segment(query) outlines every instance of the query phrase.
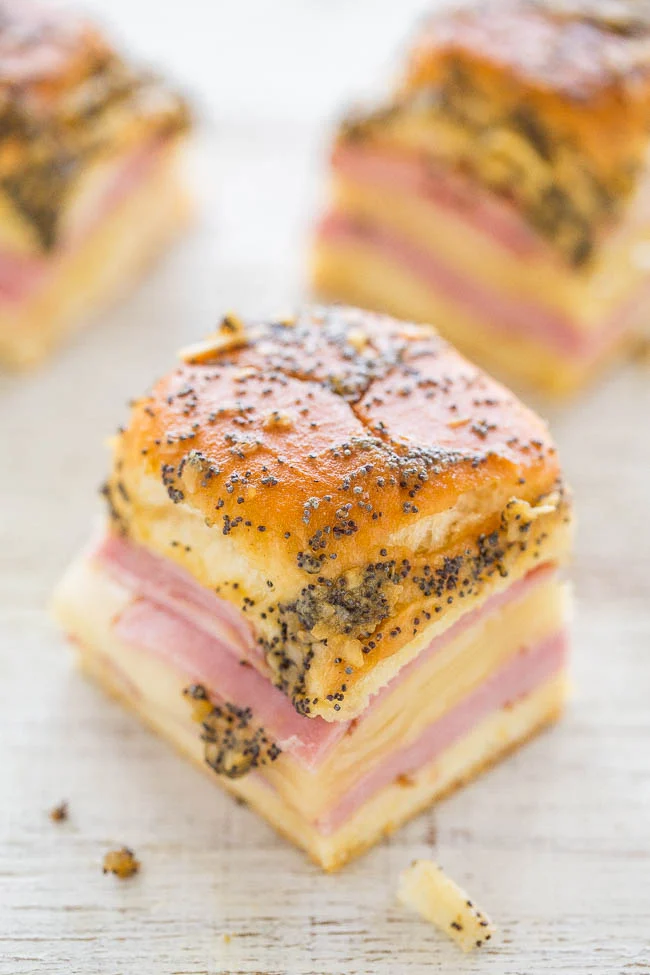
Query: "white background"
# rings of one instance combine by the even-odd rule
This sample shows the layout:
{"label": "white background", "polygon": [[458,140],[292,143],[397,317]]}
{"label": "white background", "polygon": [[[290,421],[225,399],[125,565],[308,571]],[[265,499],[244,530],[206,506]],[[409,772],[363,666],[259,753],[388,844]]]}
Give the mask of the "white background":
{"label": "white background", "polygon": [[[289,308],[303,294],[305,245],[320,202],[329,122],[353,99],[387,87],[409,34],[426,4],[412,0],[177,0],[85,0],[132,51],[170,72],[195,100],[203,122],[192,179],[202,214],[194,229],[134,295],[34,376],[0,378],[0,967],[1,975],[138,975],[188,973],[345,975],[441,972],[501,975],[641,975],[650,971],[650,476],[650,368],[629,364],[573,405],[550,415],[576,495],[579,528],[573,576],[577,591],[573,701],[564,722],[488,775],[420,818],[338,876],[324,876],[248,811],[241,809],[73,671],[67,652],[44,609],[49,592],[99,510],[95,492],[108,464],[103,439],[126,417],[125,402],[173,363],[175,347],[208,331],[222,311],[273,312]],[[413,857],[433,853],[497,920],[501,938],[489,951],[469,959],[394,902],[397,874]],[[100,872],[105,849],[124,842],[133,845],[143,864],[141,875],[124,885]],[[50,824],[46,810],[64,797],[70,800],[70,822]]]}

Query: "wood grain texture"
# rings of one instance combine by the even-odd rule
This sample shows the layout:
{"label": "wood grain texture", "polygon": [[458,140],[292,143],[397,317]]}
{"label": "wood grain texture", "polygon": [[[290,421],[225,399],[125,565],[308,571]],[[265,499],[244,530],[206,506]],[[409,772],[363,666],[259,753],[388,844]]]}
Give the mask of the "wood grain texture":
{"label": "wood grain texture", "polygon": [[[0,772],[0,974],[5,975],[237,975],[353,975],[438,972],[489,975],[639,975],[650,972],[650,764],[650,369],[629,365],[552,420],[576,495],[580,523],[573,575],[577,592],[573,700],[564,722],[483,778],[420,818],[338,876],[324,876],[245,809],[236,805],[75,672],[62,640],[48,620],[45,604],[52,586],[100,510],[96,495],[107,462],[102,440],[124,418],[124,402],[170,364],[176,348],[202,335],[226,307],[253,313],[287,309],[301,296],[303,249],[320,194],[324,121],[338,109],[346,92],[376,86],[423,2],[290,0],[273,6],[260,0],[231,4],[187,0],[168,9],[150,0],[112,0],[109,17],[137,50],[169,65],[199,98],[207,121],[197,148],[195,183],[204,208],[196,227],[130,300],[34,376],[0,379]],[[413,857],[434,855],[495,919],[502,933],[488,951],[467,958],[394,900],[398,873]],[[142,863],[142,873],[126,883],[101,874],[101,860],[107,848],[131,844]],[[68,822],[51,823],[47,811],[65,797],[71,805]],[[107,16],[107,2],[85,3]]]}

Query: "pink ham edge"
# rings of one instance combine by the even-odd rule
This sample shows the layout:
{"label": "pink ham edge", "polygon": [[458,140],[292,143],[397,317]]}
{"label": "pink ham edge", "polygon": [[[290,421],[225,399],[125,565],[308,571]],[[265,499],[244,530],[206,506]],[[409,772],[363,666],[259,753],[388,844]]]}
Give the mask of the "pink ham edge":
{"label": "pink ham edge", "polygon": [[107,534],[91,556],[114,578],[137,596],[159,603],[182,616],[189,622],[215,636],[230,653],[264,667],[263,654],[255,639],[253,628],[243,614],[231,604],[200,584],[185,570],[170,560],[154,554],[142,546],[134,544],[117,535]]}
{"label": "pink ham edge", "polygon": [[541,258],[546,261],[555,259],[552,250],[521,217],[513,205],[481,192],[470,180],[460,174],[443,170],[417,156],[409,156],[402,153],[361,149],[337,148],[334,153],[332,163],[335,172],[357,183],[402,190],[406,195],[414,195],[458,216],[521,258]]}
{"label": "pink ham edge", "polygon": [[[366,243],[409,270],[426,284],[504,334],[529,335],[575,359],[590,361],[615,342],[618,336],[632,326],[640,305],[650,300],[650,285],[644,285],[607,321],[593,334],[586,335],[577,330],[570,319],[534,302],[519,300],[496,292],[448,265],[439,258],[389,229],[333,211],[321,223],[317,236],[324,241],[337,240]],[[432,206],[447,209],[523,260],[554,259],[548,248],[523,221],[513,207],[480,194],[471,197],[463,178],[425,167],[421,160],[382,153],[348,149],[337,151],[334,156],[334,170],[359,183],[401,189],[408,195],[415,195]]]}
{"label": "pink ham edge", "polygon": [[428,286],[481,320],[488,322],[497,331],[512,335],[525,334],[578,358],[585,355],[591,343],[570,327],[569,322],[538,305],[511,299],[484,286],[480,282],[445,264],[442,260],[386,228],[355,221],[339,213],[332,213],[320,224],[318,237],[325,241],[359,242],[370,246],[399,266],[403,266]]}
{"label": "pink ham edge", "polygon": [[30,258],[6,252],[0,254],[0,305],[18,304],[31,294],[35,292],[47,273],[47,267],[41,259]]}
{"label": "pink ham edge", "polygon": [[285,695],[249,664],[243,663],[217,639],[167,608],[144,599],[136,599],[121,615],[115,624],[115,636],[128,644],[162,659],[186,679],[188,684],[195,683],[205,684],[215,702],[229,701],[237,706],[251,708],[255,724],[261,725],[280,747],[309,767],[314,766],[328,749],[346,733],[346,723],[331,724],[318,717],[308,718],[299,714]]}
{"label": "pink ham edge", "polygon": [[[311,718],[298,714],[288,698],[253,666],[241,665],[260,655],[250,625],[232,605],[198,584],[184,569],[118,536],[107,535],[90,558],[133,594],[134,600],[115,623],[115,634],[124,642],[161,658],[192,682],[205,683],[213,696],[251,709],[256,721],[263,725],[279,746],[309,768],[315,769],[348,730],[350,722],[327,722],[319,717]],[[467,613],[433,641],[373,698],[361,720],[404,680],[408,679],[415,670],[465,630],[551,576],[554,570],[550,565],[542,565],[513,583],[504,591],[491,597],[480,607]]]}
{"label": "pink ham edge", "polygon": [[392,783],[397,777],[416,773],[439,756],[456,741],[471,731],[483,718],[514,703],[559,673],[565,664],[568,650],[567,635],[563,632],[542,641],[532,648],[521,652],[458,705],[429,727],[416,742],[394,753],[384,762],[361,778],[331,810],[319,817],[313,824],[322,835],[331,835],[353,816],[355,812],[378,792]]}

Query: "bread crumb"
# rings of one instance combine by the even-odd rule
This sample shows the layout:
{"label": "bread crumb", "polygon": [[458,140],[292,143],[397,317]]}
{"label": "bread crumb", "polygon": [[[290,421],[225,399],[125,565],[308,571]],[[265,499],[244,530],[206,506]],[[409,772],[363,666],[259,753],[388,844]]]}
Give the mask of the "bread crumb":
{"label": "bread crumb", "polygon": [[223,316],[223,317],[219,327],[220,334],[241,335],[245,334],[245,325],[242,319],[234,313],[230,312]]}
{"label": "bread crumb", "polygon": [[129,878],[138,872],[140,868],[140,863],[135,856],[132,850],[127,847],[122,847],[121,849],[110,851],[105,855],[103,863],[103,874],[111,873],[122,879]]}
{"label": "bread crumb", "polygon": [[265,416],[263,423],[263,429],[268,430],[286,430],[291,429],[294,425],[294,419],[290,413],[275,410]]}
{"label": "bread crumb", "polygon": [[258,373],[257,367],[252,365],[248,365],[238,370],[234,373],[234,377],[235,381],[239,382],[243,382],[248,379],[254,376]]}
{"label": "bread crumb", "polygon": [[351,329],[347,335],[347,342],[359,353],[363,353],[370,344],[370,340],[366,333],[359,329]]}
{"label": "bread crumb", "polygon": [[544,503],[533,505],[526,501],[515,497],[511,497],[502,512],[502,527],[506,529],[506,537],[509,542],[515,542],[522,537],[522,533],[528,531],[532,523],[541,517],[553,514],[559,506],[560,500],[558,493],[552,493],[546,498]]}
{"label": "bread crumb", "polygon": [[402,787],[412,787],[415,783],[413,777],[406,774],[399,774],[395,780],[395,784]]}
{"label": "bread crumb", "polygon": [[67,801],[63,801],[49,811],[49,818],[54,822],[61,822],[67,820],[69,811],[68,803]]}
{"label": "bread crumb", "polygon": [[183,690],[183,695],[190,700],[192,711],[192,720],[201,725],[211,713],[213,709],[213,705],[206,689],[202,684],[193,684]]}
{"label": "bread crumb", "polygon": [[489,918],[470,900],[466,892],[447,876],[437,864],[428,860],[417,860],[400,875],[397,897],[401,903],[418,913],[449,936],[466,952],[483,945],[491,940],[496,928]]}
{"label": "bread crumb", "polygon": [[188,364],[199,364],[211,361],[222,352],[244,347],[249,343],[244,322],[236,315],[229,313],[223,317],[218,329],[203,341],[182,348],[179,352],[179,358]]}

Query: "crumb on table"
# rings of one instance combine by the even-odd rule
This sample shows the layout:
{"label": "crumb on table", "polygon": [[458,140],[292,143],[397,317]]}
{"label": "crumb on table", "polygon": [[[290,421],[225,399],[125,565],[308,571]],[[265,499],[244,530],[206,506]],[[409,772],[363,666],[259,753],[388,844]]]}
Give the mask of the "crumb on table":
{"label": "crumb on table", "polygon": [[138,872],[140,868],[140,863],[135,856],[132,850],[127,847],[122,847],[121,849],[110,851],[105,855],[103,863],[103,873],[112,873],[121,879],[125,879],[132,876]]}
{"label": "crumb on table", "polygon": [[450,937],[466,952],[480,947],[490,941],[497,928],[468,896],[466,892],[445,874],[437,863],[427,860],[417,860],[400,875],[398,898],[403,904],[419,914]]}
{"label": "crumb on table", "polygon": [[49,817],[53,822],[61,822],[67,820],[69,811],[68,802],[64,800],[50,810]]}

